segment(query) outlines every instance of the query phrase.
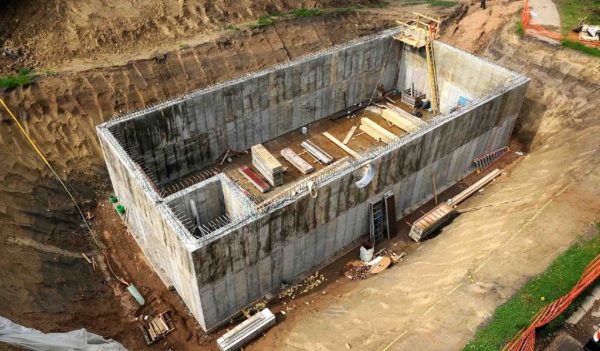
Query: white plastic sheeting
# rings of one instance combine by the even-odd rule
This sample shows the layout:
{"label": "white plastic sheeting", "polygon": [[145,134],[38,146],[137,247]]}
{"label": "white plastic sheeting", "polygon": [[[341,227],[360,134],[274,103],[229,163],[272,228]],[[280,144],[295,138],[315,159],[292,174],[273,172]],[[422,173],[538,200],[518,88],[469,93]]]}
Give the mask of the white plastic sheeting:
{"label": "white plastic sheeting", "polygon": [[128,351],[125,347],[117,342],[100,336],[89,332],[84,328],[64,333],[43,333],[35,329],[25,327],[15,323],[5,317],[0,317],[0,342],[2,342],[30,350],[47,351]]}

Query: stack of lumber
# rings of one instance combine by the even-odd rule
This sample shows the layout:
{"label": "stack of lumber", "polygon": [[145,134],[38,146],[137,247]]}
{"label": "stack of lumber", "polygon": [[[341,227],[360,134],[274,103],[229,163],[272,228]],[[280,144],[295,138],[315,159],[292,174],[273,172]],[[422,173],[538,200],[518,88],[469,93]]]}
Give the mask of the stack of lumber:
{"label": "stack of lumber", "polygon": [[409,120],[414,124],[418,126],[423,126],[427,125],[427,122],[423,121],[421,118],[417,117],[410,113],[393,104],[388,103],[387,102],[386,107],[396,112],[402,116],[403,117]]}
{"label": "stack of lumber", "polygon": [[251,147],[252,161],[253,166],[261,173],[270,184],[274,186],[278,186],[283,184],[283,168],[280,162],[261,144],[258,144]]}
{"label": "stack of lumber", "polygon": [[391,109],[383,109],[381,116],[388,121],[399,128],[409,133],[415,132],[419,127],[420,125],[414,122],[410,117],[415,117],[408,113],[401,110],[399,110],[405,113],[399,113],[398,111]]}
{"label": "stack of lumber", "polygon": [[281,151],[281,155],[296,168],[304,174],[310,173],[314,171],[314,167],[307,162],[303,159],[295,152],[291,148],[286,148]]}
{"label": "stack of lumber", "polygon": [[239,350],[258,337],[262,335],[276,323],[276,319],[273,313],[267,308],[255,314],[226,333],[224,335],[217,339],[217,345],[221,351],[235,351]]}
{"label": "stack of lumber", "polygon": [[253,185],[260,191],[264,193],[268,192],[270,190],[270,186],[261,178],[250,168],[246,166],[243,166],[238,169],[241,174]]}
{"label": "stack of lumber", "polygon": [[364,132],[375,140],[382,141],[386,143],[390,143],[394,139],[396,138],[396,135],[387,130],[368,118],[361,118],[361,124],[359,129]]}
{"label": "stack of lumber", "polygon": [[165,338],[165,336],[175,330],[175,326],[171,319],[169,310],[160,314],[156,317],[147,322],[142,324],[140,327],[146,342],[148,346],[156,342]]}
{"label": "stack of lumber", "polygon": [[309,140],[305,140],[307,141],[303,141],[300,145],[313,157],[319,162],[325,164],[329,164],[333,161],[333,157],[328,154],[323,150]]}

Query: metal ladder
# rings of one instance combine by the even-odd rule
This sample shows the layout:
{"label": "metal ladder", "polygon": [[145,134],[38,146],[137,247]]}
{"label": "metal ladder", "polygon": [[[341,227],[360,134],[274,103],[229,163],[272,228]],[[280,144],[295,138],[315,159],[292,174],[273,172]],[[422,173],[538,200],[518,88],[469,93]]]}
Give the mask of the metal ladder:
{"label": "metal ladder", "polygon": [[370,226],[370,239],[374,245],[378,242],[384,240],[384,220],[383,201],[381,200],[377,200],[379,201],[369,202]]}
{"label": "metal ladder", "polygon": [[508,145],[499,149],[493,151],[477,158],[473,160],[477,167],[477,174],[478,174],[490,167],[493,163],[503,156],[509,151],[510,151]]}

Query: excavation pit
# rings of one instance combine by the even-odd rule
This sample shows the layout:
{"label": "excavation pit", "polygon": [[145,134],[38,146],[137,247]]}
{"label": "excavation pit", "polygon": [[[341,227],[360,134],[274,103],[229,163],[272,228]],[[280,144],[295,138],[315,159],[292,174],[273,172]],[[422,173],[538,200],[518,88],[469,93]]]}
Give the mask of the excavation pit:
{"label": "excavation pit", "polygon": [[[344,112],[384,93],[412,88],[429,94],[426,62],[423,53],[392,39],[398,30],[392,29],[226,82],[117,118],[97,127],[115,193],[128,210],[124,218],[131,232],[165,284],[174,286],[203,328],[208,331],[227,321],[242,308],[329,260],[343,249],[362,239],[369,231],[368,202],[378,201],[386,194],[394,194],[397,220],[431,198],[433,176],[439,192],[451,186],[471,171],[473,158],[507,145],[530,80],[523,76],[440,42],[434,42],[440,95],[440,113],[436,115],[424,110],[419,126],[409,131],[398,128],[365,106],[344,117]],[[241,166],[253,167],[249,148],[260,143],[285,167],[282,184],[263,194],[238,172]],[[358,128],[346,146],[358,154],[351,154],[324,136],[325,131],[342,142],[352,127],[362,126],[362,118],[367,118],[394,137],[380,142]],[[315,171],[304,175],[279,154],[283,148],[290,148],[313,166]],[[331,164],[317,163],[299,144],[308,139],[334,158]],[[400,102],[397,93],[377,101],[380,106],[390,102],[407,113],[413,111]],[[367,165],[371,176],[365,186],[354,184],[364,173]]]}

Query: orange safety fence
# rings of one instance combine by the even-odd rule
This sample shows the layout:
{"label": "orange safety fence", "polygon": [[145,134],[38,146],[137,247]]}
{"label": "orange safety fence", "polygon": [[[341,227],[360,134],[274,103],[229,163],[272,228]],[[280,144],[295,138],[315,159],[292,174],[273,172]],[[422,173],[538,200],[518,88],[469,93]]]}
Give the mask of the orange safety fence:
{"label": "orange safety fence", "polygon": [[532,23],[531,18],[531,11],[528,0],[524,0],[524,5],[521,17],[522,17],[522,22],[524,33],[533,35],[538,36],[546,37],[553,40],[560,42],[564,38],[562,34],[551,30],[546,29],[544,26]]}
{"label": "orange safety fence", "polygon": [[519,332],[503,349],[503,351],[535,351],[535,335],[536,329],[545,325],[552,321],[568,308],[571,303],[585,290],[600,276],[600,254],[587,266],[578,282],[572,290],[567,294],[552,302],[535,315],[530,325]]}

